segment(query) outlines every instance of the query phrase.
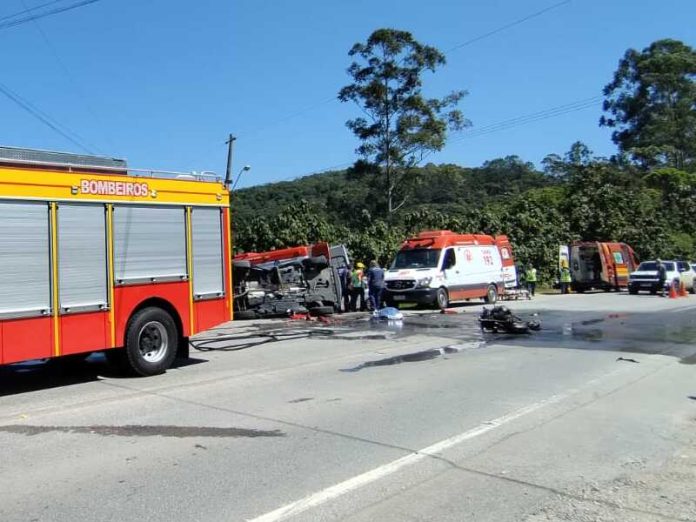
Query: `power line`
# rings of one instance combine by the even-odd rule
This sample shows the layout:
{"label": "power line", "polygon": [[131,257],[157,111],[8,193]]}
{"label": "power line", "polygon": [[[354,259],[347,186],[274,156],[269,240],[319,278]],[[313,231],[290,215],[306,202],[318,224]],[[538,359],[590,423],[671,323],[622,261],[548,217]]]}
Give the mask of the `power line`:
{"label": "power line", "polygon": [[17,17],[21,15],[41,9],[45,7],[66,1],[67,0],[54,0],[38,5],[29,8],[25,5],[25,9],[22,11],[13,14],[0,17],[0,21],[1,21]]}
{"label": "power line", "polygon": [[516,127],[583,110],[597,106],[601,100],[603,96],[595,96],[584,99],[528,114],[486,125],[451,141],[456,142],[475,137],[477,137],[503,131]]}
{"label": "power line", "polygon": [[[598,95],[591,97],[564,104],[533,113],[504,120],[484,126],[474,132],[465,135],[450,141],[452,143],[471,138],[492,134],[510,129],[519,126],[528,124],[571,113],[597,106],[603,97]],[[296,174],[275,180],[267,183],[277,183],[289,181],[304,177],[344,168],[354,164],[354,161],[344,163],[300,174]]]}
{"label": "power line", "polygon": [[[103,124],[103,120],[97,115],[89,103],[87,96],[73,76],[70,72],[66,64],[59,54],[56,48],[51,42],[48,36],[41,26],[38,20],[33,20],[33,24],[52,54],[56,62],[67,78],[72,85],[73,90],[75,90],[87,111],[91,116],[98,128],[102,129],[102,134],[107,127]],[[21,0],[22,4],[27,12],[31,10],[27,5],[25,0]],[[97,152],[103,153],[98,146]],[[55,0],[49,3],[55,3]]]}
{"label": "power line", "polygon": [[537,11],[519,19],[504,25],[478,36],[466,41],[451,48],[446,51],[446,54],[458,49],[462,48],[499,33],[523,23],[534,18],[541,16],[548,12],[571,2],[573,0],[564,0],[541,10]]}
{"label": "power line", "polygon": [[[464,135],[450,141],[449,143],[453,143],[472,138],[492,134],[510,129],[519,126],[583,110],[597,106],[602,99],[602,95],[596,95],[532,113],[511,118],[483,126],[473,132]],[[302,174],[295,174],[278,179],[267,183],[277,183],[284,182],[304,177],[344,168],[354,164],[354,161],[344,163],[306,172]]]}
{"label": "power line", "polygon": [[[81,0],[77,2],[69,5],[56,7],[51,9],[32,14],[25,14],[35,11],[41,8],[57,3],[56,1],[50,2],[37,7],[7,16],[1,19],[0,20],[7,20],[7,21],[0,23],[0,30],[7,29],[46,17],[51,16],[95,3],[101,0]],[[27,16],[22,16],[23,13]]]}
{"label": "power line", "polygon": [[[490,37],[511,28],[543,15],[548,12],[570,3],[573,0],[563,0],[550,6],[498,27],[455,46],[444,52],[446,54]],[[294,118],[328,103],[336,100],[336,97],[331,97],[289,114],[277,120],[253,130],[247,134],[241,133],[240,135],[245,137],[259,132]]]}
{"label": "power line", "polygon": [[82,138],[73,131],[61,124],[44,112],[39,109],[26,99],[24,99],[4,84],[0,83],[0,92],[16,104],[21,108],[72,143],[88,154],[94,154],[87,145],[85,145]]}

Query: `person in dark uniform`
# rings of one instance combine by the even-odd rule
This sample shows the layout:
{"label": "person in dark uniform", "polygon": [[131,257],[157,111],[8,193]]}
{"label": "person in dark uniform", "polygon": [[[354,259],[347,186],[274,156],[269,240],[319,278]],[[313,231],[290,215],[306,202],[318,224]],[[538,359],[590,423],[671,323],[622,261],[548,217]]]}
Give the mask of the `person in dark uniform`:
{"label": "person in dark uniform", "polygon": [[665,286],[667,274],[666,268],[662,262],[661,259],[657,259],[658,288],[660,289],[662,298],[666,296],[666,290]]}

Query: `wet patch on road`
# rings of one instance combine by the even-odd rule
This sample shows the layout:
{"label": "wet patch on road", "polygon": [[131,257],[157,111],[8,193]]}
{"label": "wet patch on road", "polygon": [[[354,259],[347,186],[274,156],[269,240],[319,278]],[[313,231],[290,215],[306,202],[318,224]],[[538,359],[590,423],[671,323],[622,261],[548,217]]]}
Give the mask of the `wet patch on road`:
{"label": "wet patch on road", "polygon": [[696,364],[696,353],[692,355],[687,357],[682,358],[680,361],[682,364],[686,364],[691,365]]}
{"label": "wet patch on road", "polygon": [[0,432],[30,436],[34,436],[49,433],[87,434],[92,435],[126,437],[153,437],[157,436],[175,438],[211,437],[215,438],[256,437],[282,437],[286,434],[279,430],[272,430],[268,431],[238,428],[178,426],[166,425],[135,425],[113,426],[100,425],[88,426],[47,426],[25,425],[6,425],[0,427]]}
{"label": "wet patch on road", "polygon": [[542,320],[542,330],[529,338],[492,337],[489,342],[527,346],[623,352],[630,353],[667,355],[678,358],[684,364],[696,364],[696,325],[694,321],[694,310],[664,311],[652,313],[611,313],[598,316],[592,312],[567,312],[545,311],[540,313]]}
{"label": "wet patch on road", "polygon": [[458,346],[446,346],[444,347],[429,349],[411,353],[399,355],[372,361],[367,361],[355,367],[339,370],[343,372],[356,372],[366,368],[397,365],[404,363],[420,362],[427,361],[439,358],[449,354],[455,354],[463,351],[468,347]]}

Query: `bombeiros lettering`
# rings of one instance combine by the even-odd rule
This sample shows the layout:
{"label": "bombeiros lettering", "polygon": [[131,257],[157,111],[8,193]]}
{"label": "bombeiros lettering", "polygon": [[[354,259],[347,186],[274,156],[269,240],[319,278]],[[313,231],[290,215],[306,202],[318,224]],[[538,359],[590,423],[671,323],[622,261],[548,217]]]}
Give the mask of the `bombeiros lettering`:
{"label": "bombeiros lettering", "polygon": [[119,196],[142,197],[147,197],[149,193],[149,188],[148,184],[144,182],[122,181],[112,181],[84,179],[81,180],[80,191],[82,194],[97,195]]}

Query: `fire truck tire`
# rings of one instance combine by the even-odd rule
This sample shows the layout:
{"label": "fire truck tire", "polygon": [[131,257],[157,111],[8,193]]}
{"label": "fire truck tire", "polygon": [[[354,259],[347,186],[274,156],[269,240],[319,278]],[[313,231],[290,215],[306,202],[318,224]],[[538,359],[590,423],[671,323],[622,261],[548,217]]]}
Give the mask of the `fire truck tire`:
{"label": "fire truck tire", "polygon": [[141,376],[147,376],[160,374],[170,367],[176,356],[179,336],[176,325],[169,313],[159,307],[147,307],[135,313],[130,319],[126,333],[125,353],[130,371]]}
{"label": "fire truck tire", "polygon": [[484,298],[485,302],[489,304],[495,304],[497,300],[498,296],[498,291],[496,285],[492,284],[488,286],[486,294]]}
{"label": "fire truck tire", "polygon": [[447,290],[443,287],[440,287],[436,293],[436,304],[439,309],[443,310],[449,307],[449,298]]}

